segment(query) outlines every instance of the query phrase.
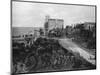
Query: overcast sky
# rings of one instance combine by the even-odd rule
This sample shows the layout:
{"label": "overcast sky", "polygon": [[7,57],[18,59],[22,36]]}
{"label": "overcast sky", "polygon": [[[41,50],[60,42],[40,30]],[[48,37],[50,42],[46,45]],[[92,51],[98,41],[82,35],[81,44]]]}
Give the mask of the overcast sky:
{"label": "overcast sky", "polygon": [[12,6],[12,26],[15,27],[39,27],[39,26],[43,27],[44,25],[45,20],[45,16],[48,15],[52,18],[55,18],[64,19],[64,26],[73,24],[83,22],[95,22],[95,7],[91,6],[93,7],[88,6],[84,6],[70,5],[66,5],[50,4],[39,3],[23,2],[17,2],[13,1]]}

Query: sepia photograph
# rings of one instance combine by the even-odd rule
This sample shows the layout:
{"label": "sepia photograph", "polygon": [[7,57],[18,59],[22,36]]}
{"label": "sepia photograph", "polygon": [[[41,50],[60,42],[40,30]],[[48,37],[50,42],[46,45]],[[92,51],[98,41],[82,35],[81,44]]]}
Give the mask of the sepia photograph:
{"label": "sepia photograph", "polygon": [[30,1],[24,0],[11,0],[11,73],[15,75],[16,74],[22,74],[37,73],[52,72],[71,71],[89,70],[93,70],[96,69],[96,5],[90,5],[74,4],[45,2]]}

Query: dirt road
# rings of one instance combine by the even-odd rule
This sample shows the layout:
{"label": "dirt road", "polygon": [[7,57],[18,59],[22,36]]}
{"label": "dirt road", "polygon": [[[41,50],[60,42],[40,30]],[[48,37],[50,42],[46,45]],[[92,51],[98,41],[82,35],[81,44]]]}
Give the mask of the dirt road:
{"label": "dirt road", "polygon": [[66,49],[72,51],[74,54],[76,52],[80,54],[81,58],[82,57],[87,61],[94,65],[96,65],[95,58],[94,60],[95,56],[96,55],[93,55],[81,48],[69,39],[67,38],[63,39],[59,39],[59,41],[60,45],[61,45]]}

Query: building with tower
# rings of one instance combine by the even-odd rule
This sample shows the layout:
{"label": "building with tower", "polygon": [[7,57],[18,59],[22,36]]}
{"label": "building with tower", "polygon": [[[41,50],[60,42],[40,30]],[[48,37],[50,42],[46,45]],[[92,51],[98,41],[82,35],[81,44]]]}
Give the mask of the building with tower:
{"label": "building with tower", "polygon": [[60,28],[58,29],[63,29],[64,21],[63,19],[53,19],[49,17],[51,16],[46,16],[45,20],[44,29],[45,31],[44,32],[47,37],[49,31],[53,29]]}

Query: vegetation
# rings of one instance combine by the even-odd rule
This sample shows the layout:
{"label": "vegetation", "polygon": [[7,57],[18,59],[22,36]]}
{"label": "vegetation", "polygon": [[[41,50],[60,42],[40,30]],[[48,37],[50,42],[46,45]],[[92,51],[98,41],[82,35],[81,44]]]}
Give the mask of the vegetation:
{"label": "vegetation", "polygon": [[63,35],[63,30],[58,28],[54,29],[53,29],[49,31],[48,36],[51,37],[62,37]]}
{"label": "vegetation", "polygon": [[[93,27],[90,27],[90,26],[86,28],[87,24],[86,26],[83,22],[83,24],[77,24],[77,25],[73,27],[69,26],[66,26],[66,36],[70,38],[74,38],[74,42],[75,41],[80,44],[84,47],[88,49],[96,49],[96,26],[94,22]],[[83,44],[85,45],[82,45]]]}
{"label": "vegetation", "polygon": [[41,38],[37,38],[36,42],[35,40],[34,43],[26,46],[25,43],[21,43],[21,44],[17,42],[13,42],[13,61],[12,59],[13,63],[13,73],[21,73],[34,72],[41,71],[42,68],[43,71],[47,70],[47,67],[49,71],[50,69],[55,70],[59,70],[59,69],[63,70],[64,69],[71,70],[75,69],[74,70],[79,68],[82,69],[82,68],[85,69],[94,68],[94,66],[87,62],[82,58],[81,59],[80,55],[76,54],[78,56],[76,56],[71,52],[69,52],[69,51],[65,49],[61,46],[60,45],[57,40],[44,38],[40,37]]}

